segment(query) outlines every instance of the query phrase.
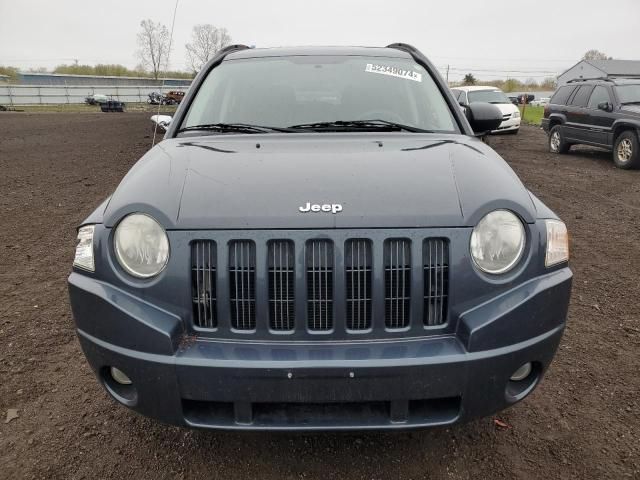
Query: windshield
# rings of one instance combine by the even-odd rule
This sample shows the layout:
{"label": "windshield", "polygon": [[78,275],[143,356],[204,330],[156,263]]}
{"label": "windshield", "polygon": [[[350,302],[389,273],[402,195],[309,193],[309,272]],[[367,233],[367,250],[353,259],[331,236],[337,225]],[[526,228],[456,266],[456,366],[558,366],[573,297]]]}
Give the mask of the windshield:
{"label": "windshield", "polygon": [[410,59],[355,56],[290,56],[227,60],[212,70],[202,84],[180,128],[217,124],[240,124],[282,128],[327,122],[365,120],[381,120],[405,125],[416,129],[441,132],[458,132],[456,124],[445,100],[432,78],[424,68]]}
{"label": "windshield", "polygon": [[485,102],[495,104],[510,104],[511,102],[507,96],[500,90],[479,90],[475,91],[468,91],[468,99],[469,103],[478,102]]}
{"label": "windshield", "polygon": [[640,103],[640,84],[631,84],[627,85],[622,85],[614,86],[619,100],[621,104],[628,103]]}

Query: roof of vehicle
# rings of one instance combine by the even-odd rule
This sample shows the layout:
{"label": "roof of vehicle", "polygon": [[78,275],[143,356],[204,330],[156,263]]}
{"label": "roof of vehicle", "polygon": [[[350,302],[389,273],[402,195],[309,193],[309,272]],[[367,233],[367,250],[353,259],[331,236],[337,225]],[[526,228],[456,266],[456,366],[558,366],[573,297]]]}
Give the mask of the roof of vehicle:
{"label": "roof of vehicle", "polygon": [[581,78],[569,80],[566,85],[572,85],[584,83],[595,84],[599,84],[604,83],[616,85],[635,84],[640,84],[640,78],[636,78],[632,77],[628,78],[607,78],[604,77],[600,78]]}
{"label": "roof of vehicle", "polygon": [[382,57],[407,58],[412,58],[408,52],[396,48],[376,47],[348,46],[305,46],[303,47],[284,47],[262,48],[253,48],[234,51],[227,55],[225,59],[235,59],[286,56],[359,56]]}
{"label": "roof of vehicle", "polygon": [[491,90],[492,91],[502,91],[498,88],[493,86],[455,86],[457,87],[452,87],[452,89],[460,90],[468,92],[471,91]]}

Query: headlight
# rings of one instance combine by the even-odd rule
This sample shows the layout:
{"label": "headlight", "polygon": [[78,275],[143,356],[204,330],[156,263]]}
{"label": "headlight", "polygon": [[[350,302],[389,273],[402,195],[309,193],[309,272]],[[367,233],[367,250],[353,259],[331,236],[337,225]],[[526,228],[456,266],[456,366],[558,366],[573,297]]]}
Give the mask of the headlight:
{"label": "headlight", "polygon": [[95,271],[94,256],[93,247],[94,225],[89,225],[79,228],[77,236],[77,242],[73,264],[76,267],[90,271]]}
{"label": "headlight", "polygon": [[470,247],[471,255],[475,264],[483,271],[490,274],[500,274],[505,273],[514,267],[523,254],[525,242],[525,233],[523,225],[519,218],[511,212],[506,210],[496,210],[484,216],[474,229],[471,238]]}
{"label": "headlight", "polygon": [[515,118],[520,118],[521,115],[519,111],[515,111],[514,113],[513,111],[512,117]]}
{"label": "headlight", "polygon": [[161,272],[167,264],[169,256],[169,244],[167,236],[162,226],[153,218],[145,214],[135,213],[124,218],[118,225],[115,232],[114,243],[116,256],[118,261],[125,271],[134,276],[141,278],[153,277]]}
{"label": "headlight", "polygon": [[562,221],[556,220],[546,220],[547,240],[545,263],[546,268],[569,260],[569,249],[568,234],[566,226]]}

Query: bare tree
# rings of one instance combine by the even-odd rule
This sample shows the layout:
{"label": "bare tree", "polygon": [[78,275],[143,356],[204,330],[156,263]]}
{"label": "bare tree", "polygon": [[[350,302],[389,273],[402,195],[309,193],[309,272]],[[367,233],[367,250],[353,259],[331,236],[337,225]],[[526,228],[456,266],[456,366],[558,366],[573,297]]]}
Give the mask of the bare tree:
{"label": "bare tree", "polygon": [[586,52],[583,57],[583,60],[609,60],[613,58],[611,57],[606,55],[606,54],[595,49],[593,49]]}
{"label": "bare tree", "polygon": [[557,86],[557,82],[556,78],[552,77],[547,77],[540,83],[540,87],[544,89],[545,90],[555,90]]}
{"label": "bare tree", "polygon": [[170,35],[166,26],[158,22],[153,22],[150,18],[140,22],[141,31],[137,35],[138,49],[137,54],[141,64],[146,69],[150,70],[154,78],[158,79],[162,69],[167,67],[169,54],[170,42]]}
{"label": "bare tree", "polygon": [[219,50],[230,44],[231,40],[230,36],[225,28],[219,28],[211,24],[201,24],[193,26],[191,42],[186,44],[188,66],[196,73],[216,54]]}

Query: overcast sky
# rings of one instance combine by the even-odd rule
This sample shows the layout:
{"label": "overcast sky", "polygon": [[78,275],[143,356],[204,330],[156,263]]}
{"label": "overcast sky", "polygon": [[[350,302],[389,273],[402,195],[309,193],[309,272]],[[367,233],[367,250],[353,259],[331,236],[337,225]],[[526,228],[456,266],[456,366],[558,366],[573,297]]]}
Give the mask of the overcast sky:
{"label": "overcast sky", "polygon": [[[355,45],[382,46],[394,42],[411,43],[420,49],[443,71],[450,64],[452,80],[469,71],[479,78],[509,77],[538,79],[564,70],[579,60],[585,51],[594,48],[620,59],[640,59],[638,28],[640,24],[640,0],[526,0],[460,0],[456,1],[400,0],[267,0],[221,1],[179,0],[170,61],[170,69],[186,69],[184,44],[188,42],[193,24],[208,23],[227,28],[234,42],[260,47],[290,45]],[[0,0],[0,65],[12,65],[24,69],[42,66],[50,68],[61,63],[119,63],[133,68],[136,64],[136,37],[141,19],[150,18],[171,27],[175,0],[68,0],[55,2],[48,0]]]}

